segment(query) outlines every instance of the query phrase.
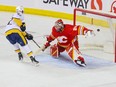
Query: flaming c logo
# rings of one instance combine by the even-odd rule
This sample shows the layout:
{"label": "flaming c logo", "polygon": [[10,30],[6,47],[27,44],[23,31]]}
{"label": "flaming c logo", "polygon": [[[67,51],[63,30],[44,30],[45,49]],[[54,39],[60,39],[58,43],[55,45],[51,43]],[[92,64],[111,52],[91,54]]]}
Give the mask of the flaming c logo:
{"label": "flaming c logo", "polygon": [[111,8],[111,12],[116,13],[116,0],[112,3]]}
{"label": "flaming c logo", "polygon": [[91,9],[92,9],[102,10],[103,5],[102,7],[103,3],[102,5],[102,0],[91,0]]}

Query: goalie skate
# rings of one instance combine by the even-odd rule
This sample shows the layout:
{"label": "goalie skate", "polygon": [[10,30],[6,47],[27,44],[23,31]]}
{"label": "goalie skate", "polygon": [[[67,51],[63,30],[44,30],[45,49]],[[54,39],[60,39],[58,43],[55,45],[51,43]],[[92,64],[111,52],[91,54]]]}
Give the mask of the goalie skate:
{"label": "goalie skate", "polygon": [[82,56],[78,56],[78,59],[73,61],[75,62],[75,63],[80,66],[85,67],[86,65],[83,57]]}
{"label": "goalie skate", "polygon": [[84,62],[80,60],[74,60],[74,63],[82,67],[85,67],[86,66],[85,62]]}

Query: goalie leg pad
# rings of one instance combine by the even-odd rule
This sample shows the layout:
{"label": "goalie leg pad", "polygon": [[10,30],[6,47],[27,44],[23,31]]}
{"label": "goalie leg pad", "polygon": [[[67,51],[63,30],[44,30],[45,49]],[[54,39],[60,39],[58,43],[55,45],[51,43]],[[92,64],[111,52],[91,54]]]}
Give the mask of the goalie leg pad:
{"label": "goalie leg pad", "polygon": [[75,40],[73,44],[74,44],[75,47],[78,51],[79,47],[79,44],[77,40]]}
{"label": "goalie leg pad", "polygon": [[58,48],[56,44],[55,44],[51,46],[50,49],[50,55],[56,58],[60,57],[59,56]]}
{"label": "goalie leg pad", "polygon": [[70,57],[70,58],[74,59],[74,48],[72,44],[70,45],[66,48],[66,51]]}
{"label": "goalie leg pad", "polygon": [[75,46],[71,45],[70,46],[66,48],[66,51],[70,57],[70,59],[71,57],[74,62],[75,63],[80,66],[86,66],[84,59],[80,53],[79,50],[77,50]]}

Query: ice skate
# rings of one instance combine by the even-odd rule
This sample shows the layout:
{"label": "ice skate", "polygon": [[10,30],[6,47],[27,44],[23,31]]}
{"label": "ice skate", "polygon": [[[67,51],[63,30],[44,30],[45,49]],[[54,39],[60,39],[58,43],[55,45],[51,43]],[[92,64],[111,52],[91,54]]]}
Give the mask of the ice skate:
{"label": "ice skate", "polygon": [[40,62],[36,60],[35,57],[31,56],[30,58],[32,62],[33,63],[38,64]]}
{"label": "ice skate", "polygon": [[79,56],[77,60],[74,60],[75,63],[80,66],[85,67],[86,65],[83,57]]}
{"label": "ice skate", "polygon": [[19,61],[23,60],[23,56],[21,52],[18,53]]}

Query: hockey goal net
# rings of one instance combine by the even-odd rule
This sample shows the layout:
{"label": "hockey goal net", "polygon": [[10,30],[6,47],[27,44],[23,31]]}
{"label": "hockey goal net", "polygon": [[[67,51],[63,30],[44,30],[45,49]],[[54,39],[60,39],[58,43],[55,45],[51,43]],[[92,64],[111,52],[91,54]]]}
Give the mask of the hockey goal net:
{"label": "hockey goal net", "polygon": [[116,34],[115,36],[116,32],[116,14],[109,12],[106,13],[106,12],[94,10],[89,10],[85,9],[75,8],[74,11],[74,17],[73,24],[75,25],[79,25],[79,24],[91,29],[94,30],[95,36],[88,37],[80,36],[79,36],[78,40],[79,38],[79,48],[82,52],[83,53],[87,55],[89,55],[95,57],[102,58],[116,62]]}

